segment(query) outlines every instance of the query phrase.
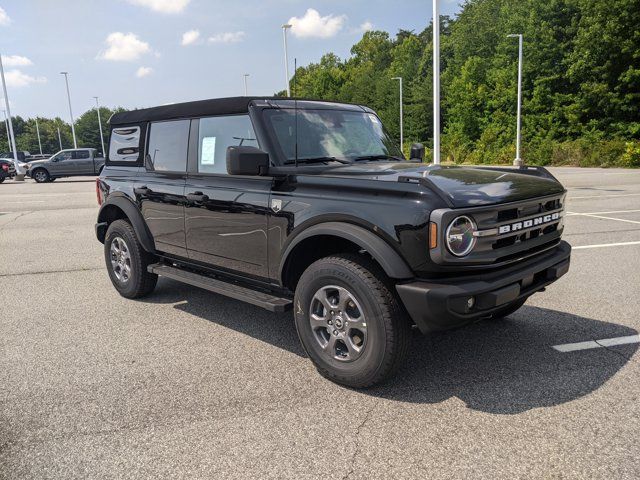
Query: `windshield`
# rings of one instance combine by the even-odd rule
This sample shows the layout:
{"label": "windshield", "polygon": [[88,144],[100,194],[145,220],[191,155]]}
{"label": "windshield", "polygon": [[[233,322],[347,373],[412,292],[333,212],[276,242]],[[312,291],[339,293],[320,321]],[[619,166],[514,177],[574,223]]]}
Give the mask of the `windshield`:
{"label": "windshield", "polygon": [[295,161],[296,129],[297,125],[298,160],[312,159],[363,160],[385,159],[391,157],[403,158],[401,152],[386,132],[377,116],[372,113],[340,110],[300,109],[296,111],[292,109],[267,109],[265,113],[265,121],[274,134],[286,162]]}

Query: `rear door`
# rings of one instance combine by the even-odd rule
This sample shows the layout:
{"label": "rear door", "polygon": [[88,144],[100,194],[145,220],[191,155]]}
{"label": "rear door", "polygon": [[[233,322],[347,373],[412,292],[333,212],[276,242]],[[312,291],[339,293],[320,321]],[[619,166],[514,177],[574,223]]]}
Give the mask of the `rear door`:
{"label": "rear door", "polygon": [[169,254],[187,258],[184,222],[184,195],[190,120],[178,120],[175,121],[152,122],[149,126],[145,159],[145,168],[137,175],[134,190],[136,198],[141,206],[142,214],[154,239],[157,250]]}
{"label": "rear door", "polygon": [[202,118],[193,121],[188,175],[185,190],[186,198],[185,221],[188,253],[191,259],[224,269],[262,279],[268,278],[267,251],[268,202],[272,183],[271,177],[231,176],[226,173],[226,151],[228,146],[235,145],[258,146],[249,115],[233,115]]}
{"label": "rear door", "polygon": [[74,175],[94,175],[93,160],[90,149],[74,150],[73,155],[75,164],[74,165]]}

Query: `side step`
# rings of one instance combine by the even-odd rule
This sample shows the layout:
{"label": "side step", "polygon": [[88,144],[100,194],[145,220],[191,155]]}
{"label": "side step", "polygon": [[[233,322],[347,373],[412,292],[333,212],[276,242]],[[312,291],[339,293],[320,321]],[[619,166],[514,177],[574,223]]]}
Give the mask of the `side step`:
{"label": "side step", "polygon": [[237,284],[202,275],[162,263],[148,265],[148,272],[169,278],[216,293],[264,308],[273,312],[283,312],[289,309],[292,305],[293,301],[287,298],[278,297],[268,293],[241,286]]}

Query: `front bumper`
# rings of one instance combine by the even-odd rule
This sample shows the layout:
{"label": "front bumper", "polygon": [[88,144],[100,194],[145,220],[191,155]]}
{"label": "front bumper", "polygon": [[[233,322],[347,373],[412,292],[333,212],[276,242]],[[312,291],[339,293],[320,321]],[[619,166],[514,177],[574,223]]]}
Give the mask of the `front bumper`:
{"label": "front bumper", "polygon": [[[449,279],[442,281],[419,280],[395,286],[407,311],[420,330],[424,333],[452,328],[466,324],[480,318],[489,316],[497,310],[515,301],[529,296],[555,281],[569,270],[571,246],[562,240],[558,246],[544,254],[515,266],[486,274]],[[467,302],[471,296],[475,301],[470,309]]]}

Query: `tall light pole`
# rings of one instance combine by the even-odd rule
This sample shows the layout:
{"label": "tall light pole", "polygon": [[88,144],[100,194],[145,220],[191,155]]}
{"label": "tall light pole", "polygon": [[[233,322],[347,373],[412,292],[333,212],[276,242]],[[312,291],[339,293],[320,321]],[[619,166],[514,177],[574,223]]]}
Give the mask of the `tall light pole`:
{"label": "tall light pole", "polygon": [[244,88],[244,95],[247,96],[248,94],[247,78],[249,77],[249,74],[245,74],[247,73],[243,74]]}
{"label": "tall light pole", "polygon": [[433,159],[434,164],[440,164],[440,43],[439,9],[438,0],[433,0],[433,18],[432,22],[433,26],[433,134],[434,138]]}
{"label": "tall light pole", "polygon": [[60,150],[62,150],[63,149],[61,137],[61,134],[59,126],[58,125],[57,130]]}
{"label": "tall light pole", "polygon": [[39,145],[40,155],[42,155],[43,154],[41,140],[39,128],[38,119],[36,116],[35,120],[37,135]]}
{"label": "tall light pole", "polygon": [[9,128],[8,123],[6,110],[3,109],[5,127],[6,127],[7,140],[9,149],[9,152],[12,152],[11,141],[10,135],[9,132]]}
{"label": "tall light pole", "polygon": [[100,112],[100,108],[97,96],[94,96],[96,103],[98,118],[99,127],[101,144],[102,148],[102,156],[106,156],[105,146],[104,143],[103,132],[101,122]]}
{"label": "tall light pole", "polygon": [[72,134],[74,143],[74,148],[77,149],[77,143],[74,124],[74,120],[72,111],[68,79],[68,72],[60,72],[61,75],[64,75],[65,79],[67,94],[68,98],[69,110],[71,121]]}
{"label": "tall light pole", "polygon": [[392,77],[392,80],[399,80],[399,95],[400,117],[400,141],[401,149],[402,151],[404,146],[403,125],[403,81],[402,77]]}
{"label": "tall light pole", "polygon": [[287,96],[290,97],[291,95],[289,81],[288,57],[287,44],[287,30],[293,26],[290,24],[282,24],[284,43],[284,58],[285,66],[286,86]]}
{"label": "tall light pole", "polygon": [[16,145],[15,140],[9,103],[6,86],[4,71],[2,60],[2,56],[0,53],[0,74],[2,82],[3,91],[8,121],[9,128],[9,132],[13,154],[14,159],[14,163],[16,171],[16,175],[15,180],[19,181],[23,181],[25,172],[21,168],[18,162],[18,158]]}
{"label": "tall light pole", "polygon": [[523,48],[523,34],[510,34],[506,37],[513,38],[518,38],[519,51],[518,54],[518,75],[517,98],[517,122],[516,145],[516,156],[513,162],[514,166],[523,166],[524,163],[520,156],[521,148],[521,120],[522,78]]}

